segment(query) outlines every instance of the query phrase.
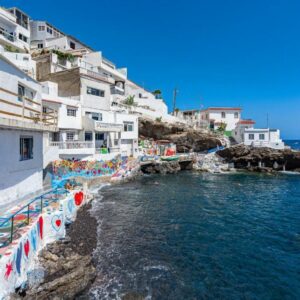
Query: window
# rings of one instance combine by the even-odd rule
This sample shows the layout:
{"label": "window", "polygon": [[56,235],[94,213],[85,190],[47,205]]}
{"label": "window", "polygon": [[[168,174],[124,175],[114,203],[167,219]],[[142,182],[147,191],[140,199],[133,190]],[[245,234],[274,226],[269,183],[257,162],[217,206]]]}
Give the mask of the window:
{"label": "window", "polygon": [[69,141],[74,141],[75,135],[75,133],[73,132],[67,132],[66,135],[66,140]]}
{"label": "window", "polygon": [[98,140],[104,140],[104,133],[95,133],[95,139]]}
{"label": "window", "polygon": [[71,49],[75,49],[75,43],[71,41],[70,42],[70,47]]}
{"label": "window", "polygon": [[75,108],[71,108],[67,107],[67,116],[76,117],[77,109]]}
{"label": "window", "polygon": [[20,161],[26,160],[33,159],[33,137],[20,137]]}
{"label": "window", "polygon": [[124,131],[126,132],[133,131],[134,126],[133,122],[124,122]]}
{"label": "window", "polygon": [[38,49],[42,49],[43,47],[43,43],[38,43],[37,47],[38,45]]}
{"label": "window", "polygon": [[235,119],[239,118],[239,113],[237,112],[234,113],[234,118],[237,118]]}
{"label": "window", "polygon": [[19,39],[27,43],[28,43],[28,38],[27,37],[20,33],[19,34]]}
{"label": "window", "polygon": [[221,112],[221,118],[226,118],[226,113],[225,112]]}
{"label": "window", "polygon": [[254,134],[249,134],[249,140],[254,140]]}
{"label": "window", "polygon": [[87,94],[93,95],[95,96],[104,97],[105,95],[105,91],[97,89],[91,87],[87,87]]}
{"label": "window", "polygon": [[25,96],[25,87],[20,84],[18,84],[18,99],[19,101],[23,101],[23,97]]}
{"label": "window", "polygon": [[93,133],[91,132],[85,132],[85,141],[93,141]]}
{"label": "window", "polygon": [[259,134],[259,140],[265,140],[265,134]]}
{"label": "window", "polygon": [[40,25],[39,27],[38,25],[38,31],[45,31],[45,26],[44,25]]}
{"label": "window", "polygon": [[88,112],[86,112],[85,115],[94,120],[98,121],[102,121],[102,113]]}
{"label": "window", "polygon": [[51,28],[49,27],[47,27],[47,32],[52,35],[52,31],[53,32]]}
{"label": "window", "polygon": [[24,14],[20,11],[19,10],[15,10],[15,13],[12,14],[15,14],[17,23],[18,24],[27,29],[28,29],[28,26],[29,20],[28,16]]}

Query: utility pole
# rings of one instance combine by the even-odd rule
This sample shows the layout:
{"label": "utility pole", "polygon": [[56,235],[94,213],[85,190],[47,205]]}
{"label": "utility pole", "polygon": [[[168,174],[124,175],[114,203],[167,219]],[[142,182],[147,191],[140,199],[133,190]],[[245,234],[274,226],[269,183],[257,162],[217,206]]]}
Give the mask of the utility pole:
{"label": "utility pole", "polygon": [[176,99],[178,91],[176,87],[173,92],[173,115],[175,115],[176,103]]}

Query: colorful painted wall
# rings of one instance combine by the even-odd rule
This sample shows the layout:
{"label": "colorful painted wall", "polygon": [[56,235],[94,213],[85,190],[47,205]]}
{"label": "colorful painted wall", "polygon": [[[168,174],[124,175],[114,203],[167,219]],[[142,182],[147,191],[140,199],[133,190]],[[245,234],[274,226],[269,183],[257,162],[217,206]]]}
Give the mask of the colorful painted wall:
{"label": "colorful painted wall", "polygon": [[54,161],[53,164],[52,185],[55,186],[59,182],[70,178],[79,177],[91,178],[95,177],[112,175],[118,171],[121,167],[121,166],[126,164],[128,160],[127,158],[122,158],[119,156],[114,159],[109,161],[82,161],[62,160]]}
{"label": "colorful painted wall", "polygon": [[4,299],[17,288],[22,286],[26,283],[29,273],[33,271],[37,265],[38,252],[48,244],[64,237],[66,233],[65,228],[65,224],[71,222],[75,219],[78,208],[84,204],[87,200],[86,193],[81,190],[77,190],[71,192],[63,199],[44,208],[42,213],[30,219],[30,224],[27,226],[20,229],[19,234],[19,238],[15,240],[8,246],[0,248],[0,299]]}

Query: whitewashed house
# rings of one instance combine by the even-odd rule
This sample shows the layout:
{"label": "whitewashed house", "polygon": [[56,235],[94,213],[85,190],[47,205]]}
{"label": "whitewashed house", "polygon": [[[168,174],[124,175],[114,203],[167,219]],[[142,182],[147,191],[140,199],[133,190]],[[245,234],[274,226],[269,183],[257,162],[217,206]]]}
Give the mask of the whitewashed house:
{"label": "whitewashed house", "polygon": [[226,125],[226,131],[225,133],[230,136],[241,118],[241,108],[235,107],[210,107],[204,110],[201,110],[201,120],[203,121],[207,121],[211,130],[217,130],[220,126],[220,125],[225,123]]}
{"label": "whitewashed house", "polygon": [[45,21],[40,21],[30,20],[31,42],[31,50],[40,49],[54,49],[63,51],[84,49],[86,51],[92,52],[93,50],[74,37],[66,34],[57,28]]}
{"label": "whitewashed house", "polygon": [[0,200],[0,206],[4,204],[7,205],[29,193],[43,189],[43,133],[57,130],[55,114],[47,114],[43,113],[41,97],[41,88],[40,84],[18,68],[6,58],[0,54],[0,138],[2,142],[0,149],[1,164],[0,181],[0,189],[2,193]]}
{"label": "whitewashed house", "polygon": [[264,129],[248,128],[244,130],[244,144],[249,146],[258,147],[267,147],[275,149],[282,149],[286,148],[284,143],[280,137],[280,131],[277,129],[268,129],[270,128]]}
{"label": "whitewashed house", "polygon": [[201,117],[201,111],[197,109],[193,110],[183,110],[175,111],[175,116],[182,120],[188,125],[194,128],[195,129],[208,129],[209,122]]}
{"label": "whitewashed house", "polygon": [[245,129],[251,128],[255,125],[255,121],[254,121],[250,119],[245,119],[247,120],[240,120],[237,124],[235,128],[232,132],[232,136],[238,144],[239,143],[243,143],[244,141],[244,135]]}

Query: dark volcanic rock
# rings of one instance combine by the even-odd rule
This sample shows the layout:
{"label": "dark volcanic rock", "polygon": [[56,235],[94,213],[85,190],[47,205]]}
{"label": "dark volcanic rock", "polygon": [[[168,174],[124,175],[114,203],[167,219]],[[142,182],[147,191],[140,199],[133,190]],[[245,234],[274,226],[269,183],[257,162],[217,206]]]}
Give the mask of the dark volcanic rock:
{"label": "dark volcanic rock", "polygon": [[90,215],[89,211],[90,205],[87,205],[79,210],[75,222],[71,224],[68,230],[68,235],[66,239],[62,241],[58,241],[49,245],[41,251],[39,258],[40,263],[44,271],[45,275],[42,282],[37,287],[33,287],[27,291],[25,299],[73,299],[79,294],[88,288],[96,277],[96,271],[92,261],[92,254],[93,250],[96,246],[97,240],[97,221]]}
{"label": "dark volcanic rock", "polygon": [[281,170],[285,167],[286,170],[295,170],[300,168],[300,152],[296,152],[288,149],[283,150],[279,150],[268,148],[253,148],[248,146],[242,145],[237,145],[217,152],[218,155],[227,161],[225,162],[234,163],[236,168],[247,168],[251,170],[254,167],[260,166],[263,168],[270,168],[276,170]]}
{"label": "dark volcanic rock", "polygon": [[199,152],[214,148],[218,146],[221,146],[221,142],[215,135],[197,130],[192,129],[186,126],[178,124],[179,125],[172,125],[161,122],[158,122],[147,119],[139,119],[139,133],[141,137],[150,138],[157,140],[169,140],[177,145],[177,151],[180,153],[187,152],[191,150]]}
{"label": "dark volcanic rock", "polygon": [[180,165],[178,161],[173,161],[169,162],[165,162],[159,163],[155,162],[148,165],[141,166],[141,169],[143,173],[150,174],[173,174],[179,172],[181,169]]}

